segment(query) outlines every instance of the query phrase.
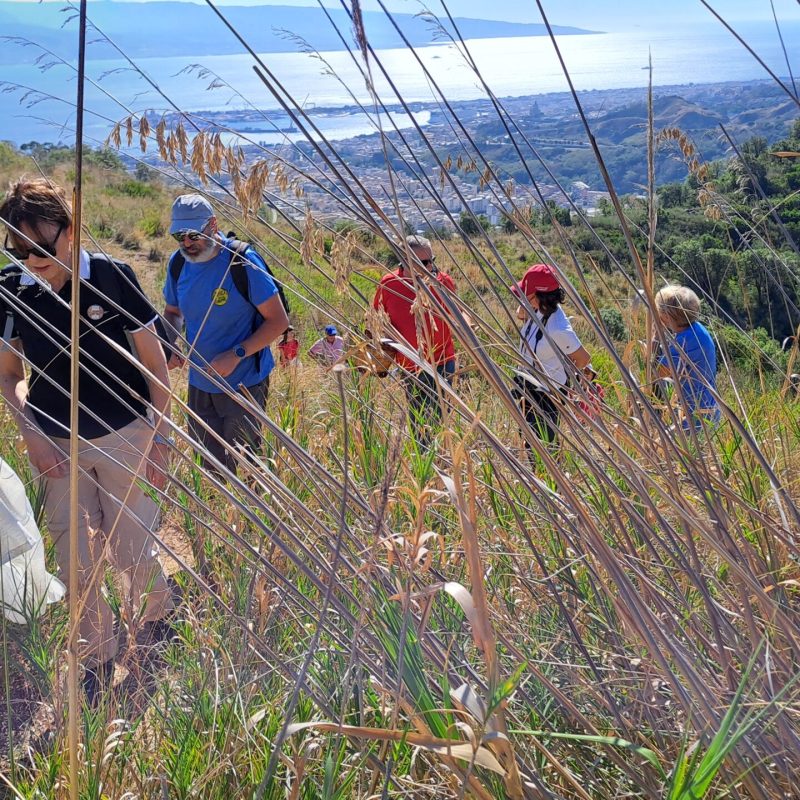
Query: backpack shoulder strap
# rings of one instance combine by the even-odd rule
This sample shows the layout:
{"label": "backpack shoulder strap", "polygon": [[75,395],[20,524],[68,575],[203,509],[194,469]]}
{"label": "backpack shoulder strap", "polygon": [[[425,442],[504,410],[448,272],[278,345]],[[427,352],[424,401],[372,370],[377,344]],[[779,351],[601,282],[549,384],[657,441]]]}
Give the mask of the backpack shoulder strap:
{"label": "backpack shoulder strap", "polygon": [[[116,306],[115,311],[124,313],[123,300],[123,281],[128,281],[127,277],[122,275],[120,269],[125,263],[100,253],[90,255],[91,282],[98,291]],[[175,337],[171,338],[161,314],[156,313],[154,326],[161,343],[167,362],[175,350],[173,346]],[[128,338],[131,352],[135,350],[132,339]]]}
{"label": "backpack shoulder strap", "polygon": [[[253,265],[246,256],[246,251],[251,248],[255,253],[252,243],[231,239],[228,246],[233,252],[231,264],[231,272],[234,284],[241,295],[255,308],[255,304],[251,300],[248,268]],[[267,274],[272,278],[275,285],[281,302],[287,314],[290,314],[290,306],[280,281],[278,281],[266,260],[261,257]]]}
{"label": "backpack shoulder strap", "polygon": [[21,278],[23,273],[22,269],[15,265],[11,265],[4,268],[0,273],[0,281],[5,289],[9,292],[16,294],[20,291],[21,285]]}
{"label": "backpack shoulder strap", "polygon": [[[2,270],[2,275],[0,279],[5,290],[11,294],[18,295],[20,288],[20,282],[22,274],[22,270],[16,266],[12,266]],[[14,310],[11,303],[5,301],[5,319],[3,323],[2,340],[7,341],[11,340],[15,325]]]}
{"label": "backpack shoulder strap", "polygon": [[251,304],[249,279],[247,271],[248,267],[248,260],[245,254],[251,244],[235,239],[231,239],[228,243],[228,247],[232,252],[230,268],[232,279],[237,290],[244,299]]}
{"label": "backpack shoulder strap", "polygon": [[548,321],[553,312],[549,312],[543,316],[541,321],[538,325],[537,330],[535,335],[534,348],[534,355],[536,352],[539,344],[544,335],[544,331],[546,327]]}
{"label": "backpack shoulder strap", "polygon": [[176,286],[180,277],[183,268],[185,264],[185,258],[180,250],[176,250],[171,257],[169,264],[169,274],[171,279]]}

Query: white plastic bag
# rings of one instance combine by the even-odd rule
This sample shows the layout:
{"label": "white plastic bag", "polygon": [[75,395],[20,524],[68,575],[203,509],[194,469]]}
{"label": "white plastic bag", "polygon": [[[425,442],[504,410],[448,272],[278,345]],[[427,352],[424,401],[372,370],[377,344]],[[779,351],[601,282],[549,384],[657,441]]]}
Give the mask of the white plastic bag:
{"label": "white plastic bag", "polygon": [[30,618],[43,612],[47,604],[59,601],[64,597],[65,587],[59,580],[45,570],[43,543],[21,480],[6,462],[0,459],[0,601],[4,615],[14,623],[23,624]]}

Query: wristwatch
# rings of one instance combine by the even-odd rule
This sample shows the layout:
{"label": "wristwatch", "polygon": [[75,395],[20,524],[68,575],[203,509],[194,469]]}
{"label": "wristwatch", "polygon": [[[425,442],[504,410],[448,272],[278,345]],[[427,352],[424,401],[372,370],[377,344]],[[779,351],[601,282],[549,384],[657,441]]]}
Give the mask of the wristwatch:
{"label": "wristwatch", "polygon": [[244,346],[240,344],[233,349],[234,354],[241,360],[245,358],[247,354]]}

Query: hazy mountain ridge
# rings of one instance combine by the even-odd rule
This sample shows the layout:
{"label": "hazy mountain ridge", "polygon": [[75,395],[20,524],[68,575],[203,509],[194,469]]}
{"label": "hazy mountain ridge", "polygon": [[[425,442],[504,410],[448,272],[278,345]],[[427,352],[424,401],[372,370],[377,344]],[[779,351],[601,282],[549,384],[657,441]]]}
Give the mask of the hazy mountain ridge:
{"label": "hazy mountain ridge", "polygon": [[[93,24],[112,39],[131,57],[224,55],[243,52],[243,48],[231,33],[226,31],[209,6],[177,2],[122,3],[99,2],[89,5],[89,15]],[[289,31],[319,50],[343,50],[344,45],[321,9],[286,6],[225,6],[221,11],[256,52],[297,52],[298,43],[284,34]],[[54,50],[71,59],[76,51],[76,34],[74,21],[62,26],[74,14],[71,10],[66,12],[57,4],[0,2],[0,25],[7,35],[25,38]],[[498,38],[546,35],[543,24],[524,24],[457,17],[455,23],[464,38]],[[446,39],[446,34],[430,21],[413,14],[395,14],[394,19],[414,46],[426,46]],[[378,12],[364,12],[364,23],[370,43],[375,49],[403,46],[386,15]],[[336,24],[347,42],[351,41],[352,22],[342,9],[328,9],[327,13]],[[115,53],[109,46],[97,41],[98,35],[91,35],[87,58],[110,58]],[[14,46],[0,49],[0,61],[17,64],[20,53]],[[563,35],[593,33],[576,27],[554,26],[554,32]],[[140,23],[134,27],[130,21],[135,19]]]}

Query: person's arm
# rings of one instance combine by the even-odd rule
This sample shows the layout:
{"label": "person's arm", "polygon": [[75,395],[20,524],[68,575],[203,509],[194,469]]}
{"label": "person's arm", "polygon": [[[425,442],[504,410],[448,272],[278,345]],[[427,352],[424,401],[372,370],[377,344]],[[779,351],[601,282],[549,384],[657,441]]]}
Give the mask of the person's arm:
{"label": "person's arm", "polygon": [[558,351],[568,358],[577,370],[582,373],[584,368],[589,364],[591,359],[589,354],[580,341],[567,319],[563,327],[557,327],[549,331],[545,322],[544,327],[544,335],[549,335]]}
{"label": "person's arm", "polygon": [[[169,338],[170,344],[175,345],[180,335],[184,328],[184,318],[179,308],[173,305],[167,304],[164,310],[163,317]],[[184,357],[176,349],[172,353],[168,363],[168,368],[171,369],[181,367],[185,361]]]}
{"label": "person's arm", "polygon": [[[285,331],[289,324],[289,319],[277,292],[264,302],[256,306],[263,319],[261,325],[246,339],[239,343],[245,350],[246,358],[266,348],[280,336]],[[221,377],[227,377],[232,373],[240,361],[232,349],[216,355],[210,362],[210,368],[215,370]]]}
{"label": "person's arm", "polygon": [[[151,402],[153,407],[156,433],[165,439],[169,439],[170,429],[168,424],[171,415],[170,400],[170,381],[167,364],[161,342],[152,324],[131,333],[131,337],[136,348],[139,360],[147,372],[146,376]],[[147,470],[147,480],[160,490],[164,488],[169,464],[170,445],[163,441],[158,441],[154,438],[148,455]]]}
{"label": "person's arm", "polygon": [[33,413],[27,403],[28,387],[21,358],[5,343],[0,344],[0,391],[26,445],[31,465],[41,473],[56,478],[66,477],[68,473],[68,465],[67,456],[41,431]]}
{"label": "person's arm", "polygon": [[382,309],[386,310],[385,308],[383,287],[384,287],[383,283],[379,283],[376,288],[376,291],[372,301],[373,308],[377,310]]}
{"label": "person's arm", "polygon": [[567,358],[572,362],[577,369],[582,372],[585,367],[590,363],[591,359],[590,355],[586,349],[581,345],[577,350],[567,354]]}
{"label": "person's arm", "polygon": [[323,339],[318,339],[312,346],[308,351],[309,355],[316,360],[322,360],[325,356],[323,348]]}

